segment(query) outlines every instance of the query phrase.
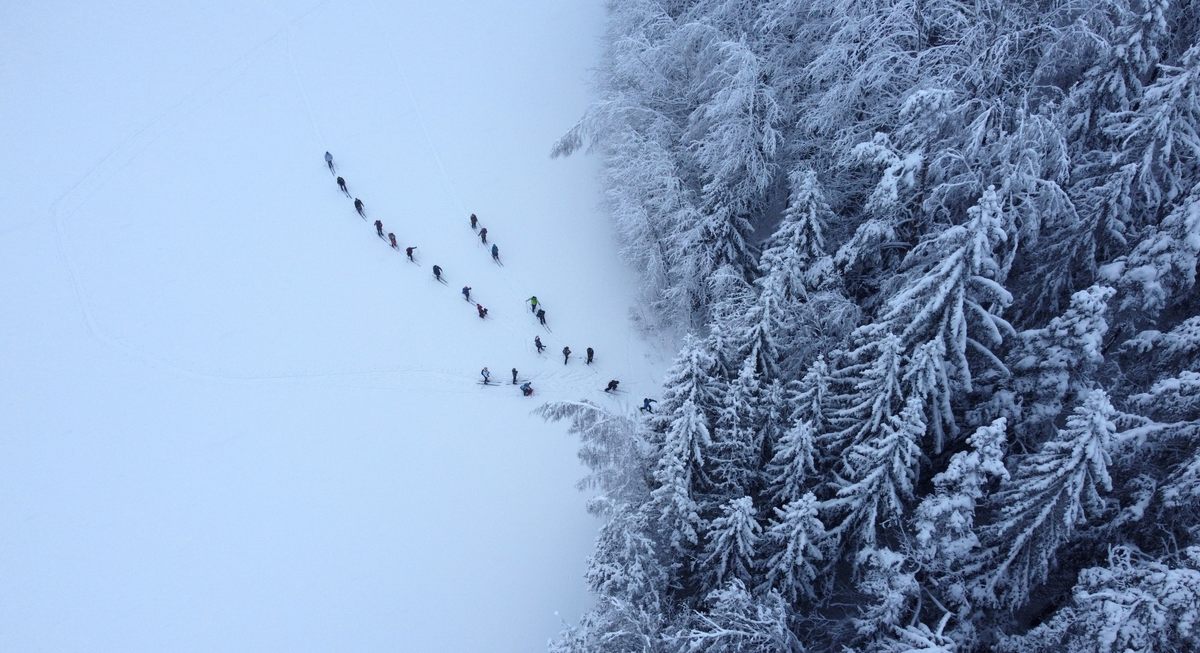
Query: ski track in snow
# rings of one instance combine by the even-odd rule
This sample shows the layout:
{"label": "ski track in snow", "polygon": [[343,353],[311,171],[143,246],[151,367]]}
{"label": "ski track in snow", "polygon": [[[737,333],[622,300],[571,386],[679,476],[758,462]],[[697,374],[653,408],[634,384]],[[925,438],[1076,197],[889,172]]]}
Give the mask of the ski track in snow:
{"label": "ski track in snow", "polygon": [[[32,94],[21,108],[32,132],[78,131],[71,178],[39,161],[25,176],[59,181],[40,216],[0,228],[0,274],[37,281],[0,290],[13,315],[0,390],[11,408],[0,412],[0,524],[10,536],[0,554],[0,592],[27,600],[0,618],[0,648],[72,650],[367,649],[536,651],[588,603],[581,576],[595,527],[575,489],[575,443],[528,413],[543,401],[588,399],[626,413],[655,391],[662,362],[628,323],[634,277],[619,265],[587,160],[550,161],[545,152],[586,106],[583,70],[592,64],[601,11],[540,2],[514,7],[336,5],[325,1],[295,9],[229,4],[180,21],[169,12],[130,18],[113,9],[112,57],[147,68],[110,72],[101,57],[91,72],[123,108],[110,114]],[[162,63],[134,55],[141,29],[179,47]],[[363,222],[337,188],[321,157],[327,148],[368,214]],[[140,102],[128,79],[176,84],[178,100]],[[91,34],[82,14],[67,17],[51,46],[70,50],[72,29]],[[549,300],[549,332],[540,328],[524,299],[534,293]],[[401,252],[379,243],[371,224],[375,215],[398,234]],[[531,400],[506,382],[514,365],[536,390]],[[490,314],[481,321],[458,292],[465,282]],[[473,210],[490,232],[486,248],[466,223]],[[476,382],[484,364],[501,384],[485,389]],[[194,18],[201,40],[171,34]],[[623,395],[601,392],[609,377],[621,379]],[[432,264],[445,267],[446,287],[432,281]],[[417,266],[404,259],[404,245],[417,244]],[[490,260],[490,242],[498,242],[503,267]],[[557,352],[567,343],[575,350],[568,366]],[[582,363],[588,345],[597,347],[596,364]],[[549,349],[536,355],[535,334]]]}

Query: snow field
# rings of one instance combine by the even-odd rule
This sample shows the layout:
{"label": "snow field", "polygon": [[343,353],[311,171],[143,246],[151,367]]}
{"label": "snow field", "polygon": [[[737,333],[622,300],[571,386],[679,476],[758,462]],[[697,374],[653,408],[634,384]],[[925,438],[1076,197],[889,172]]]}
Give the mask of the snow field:
{"label": "snow field", "polygon": [[[3,100],[6,140],[16,152],[0,165],[21,193],[4,194],[0,230],[0,296],[0,403],[0,648],[11,650],[536,650],[589,603],[581,577],[597,524],[584,511],[574,442],[528,413],[543,400],[591,397],[630,410],[656,387],[656,358],[627,323],[634,277],[618,263],[612,233],[597,208],[591,161],[548,159],[548,147],[586,105],[586,70],[595,54],[601,7],[537,1],[504,6],[367,2],[251,5],[219,3],[193,8],[37,6],[5,9],[7,73],[23,94]],[[387,247],[338,191],[321,158],[330,149],[351,190],[403,245],[416,244],[419,266]],[[510,384],[487,389],[475,383],[484,364],[503,382],[514,365],[535,384],[536,397],[526,400]],[[476,211],[506,265],[497,268],[466,222]],[[534,293],[546,303],[552,334],[541,329],[522,301]],[[464,283],[491,312],[483,321],[458,293]],[[605,398],[601,390],[609,378],[621,379],[625,395]],[[588,345],[598,350],[594,370],[581,363]],[[566,343],[577,353],[566,367],[557,353]],[[433,263],[444,267],[447,287],[432,280]],[[540,359],[532,349],[538,333],[549,349]]]}

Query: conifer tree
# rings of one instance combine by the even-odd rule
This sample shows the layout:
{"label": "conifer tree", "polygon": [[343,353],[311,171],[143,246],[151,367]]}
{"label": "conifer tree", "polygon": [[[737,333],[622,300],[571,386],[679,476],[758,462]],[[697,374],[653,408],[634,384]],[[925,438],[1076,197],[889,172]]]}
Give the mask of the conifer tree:
{"label": "conifer tree", "polygon": [[833,217],[814,172],[808,168],[789,174],[791,196],[782,221],[768,241],[760,258],[760,270],[763,277],[776,278],[781,302],[797,302],[808,297],[809,289],[815,287],[813,276],[815,263],[828,256],[824,236],[826,225]]}
{"label": "conifer tree", "polygon": [[889,299],[876,325],[898,335],[905,352],[934,339],[942,340],[946,355],[946,376],[956,389],[969,391],[972,387],[972,373],[967,359],[968,347],[997,371],[1006,372],[1006,368],[991,351],[1001,343],[1005,331],[1011,332],[1011,327],[998,315],[984,307],[1008,305],[1013,297],[1002,286],[1002,273],[994,254],[995,249],[1006,240],[1005,221],[999,198],[994,189],[989,189],[971,210],[966,224],[948,229],[920,244],[904,261],[901,287]]}
{"label": "conifer tree", "polygon": [[905,503],[912,499],[919,452],[918,442],[926,430],[920,400],[910,397],[901,413],[888,419],[877,435],[854,446],[847,454],[849,478],[836,480],[837,489],[835,496],[820,503],[821,512],[830,516],[822,521],[836,524],[828,529],[829,535],[837,537],[843,547],[869,548],[874,546],[878,530],[883,522],[903,516]]}
{"label": "conifer tree", "polygon": [[692,614],[686,626],[669,639],[671,646],[664,650],[694,653],[800,653],[805,650],[798,639],[788,626],[788,611],[786,603],[777,593],[769,592],[761,596],[753,596],[742,581],[735,579],[709,593],[705,598],[703,609]]}
{"label": "conifer tree", "polygon": [[847,447],[863,442],[881,431],[898,408],[901,399],[900,376],[901,359],[899,338],[889,333],[876,335],[864,329],[858,332],[867,342],[856,349],[846,353],[837,373],[837,389],[828,399],[831,408],[829,428],[817,436],[824,458],[837,459]]}
{"label": "conifer tree", "polygon": [[760,546],[760,565],[763,584],[760,590],[774,589],[790,602],[795,603],[802,598],[811,599],[815,596],[814,585],[826,556],[820,545],[826,533],[817,513],[817,500],[810,492],[774,510],[774,518],[763,535]]}
{"label": "conifer tree", "polygon": [[794,409],[794,419],[808,423],[815,434],[831,430],[832,407],[830,403],[832,376],[824,355],[817,357],[811,364],[798,384],[792,402]]}
{"label": "conifer tree", "polygon": [[814,478],[816,471],[814,460],[814,436],[812,427],[806,421],[796,420],[779,441],[767,469],[767,477],[769,481],[772,505],[781,506],[799,499],[815,485]]}
{"label": "conifer tree", "polygon": [[717,587],[732,579],[737,579],[746,582],[751,580],[754,567],[755,552],[761,532],[753,502],[749,496],[727,501],[721,508],[721,514],[708,525],[703,563],[709,587]]}
{"label": "conifer tree", "polygon": [[1020,431],[1035,436],[1039,434],[1037,429],[1047,427],[1059,416],[1065,402],[1070,400],[1072,394],[1081,391],[1092,370],[1103,360],[1102,349],[1107,328],[1108,302],[1115,292],[1105,286],[1094,286],[1075,293],[1066,312],[1050,321],[1045,328],[1020,332],[1010,355],[1014,391],[1022,400]]}
{"label": "conifer tree", "polygon": [[1105,565],[1081,571],[1070,604],[1059,611],[1049,620],[1023,635],[1003,639],[1001,649],[1007,653],[1049,653],[1067,651],[1138,652],[1171,651],[1194,653],[1200,649],[1200,548],[1192,547],[1184,552],[1182,564],[1167,564],[1148,558],[1141,552],[1126,546],[1113,548]]}
{"label": "conifer tree", "polygon": [[730,382],[716,421],[714,453],[711,463],[713,482],[724,496],[740,496],[753,491],[762,449],[763,417],[760,404],[762,390],[753,360],[747,358],[736,379]]}
{"label": "conifer tree", "polygon": [[1037,452],[1017,459],[1011,477],[988,501],[996,517],[985,527],[981,537],[994,564],[990,565],[980,584],[980,597],[1011,609],[1023,604],[1034,587],[1045,579],[1054,564],[1059,547],[1068,542],[1080,524],[1103,509],[1101,494],[1113,489],[1108,470],[1110,458],[1109,450],[1115,431],[1114,412],[1106,394],[1099,389],[1084,396],[1067,421],[1066,428]]}
{"label": "conifer tree", "polygon": [[1121,161],[1137,164],[1135,186],[1141,205],[1153,212],[1187,192],[1195,179],[1197,162],[1200,158],[1200,98],[1200,44],[1192,46],[1181,58],[1179,65],[1161,65],[1160,77],[1146,88],[1135,109],[1108,115],[1104,130],[1119,142]]}

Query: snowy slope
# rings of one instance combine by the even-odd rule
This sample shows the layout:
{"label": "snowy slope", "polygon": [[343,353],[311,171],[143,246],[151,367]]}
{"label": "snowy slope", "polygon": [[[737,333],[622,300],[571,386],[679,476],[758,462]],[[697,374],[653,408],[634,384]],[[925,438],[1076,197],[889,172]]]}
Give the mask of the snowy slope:
{"label": "snowy slope", "polygon": [[[581,474],[570,438],[528,414],[537,404],[509,386],[485,388],[474,382],[485,364],[503,381],[513,365],[534,382],[538,399],[591,397],[628,409],[653,389],[659,365],[627,321],[634,276],[618,264],[612,233],[599,211],[591,161],[548,159],[548,147],[582,110],[601,17],[599,3],[383,3],[356,0],[346,3],[208,3],[185,10],[139,4],[9,6],[0,11],[0,40],[7,81],[0,129],[11,154],[0,163],[7,186],[0,198],[0,403],[0,650],[534,650],[588,605],[581,575],[596,527],[573,484]],[[336,188],[321,158],[327,148],[368,213],[418,250],[419,267],[383,245]],[[495,266],[466,223],[473,210],[499,245],[505,267]],[[522,301],[535,292],[546,304],[553,334],[539,328]],[[457,292],[465,283],[492,314],[483,322]],[[615,398],[598,391],[615,376],[628,391]],[[565,344],[581,356],[564,367],[557,353]],[[449,287],[433,282],[431,264],[444,266]],[[531,344],[539,332],[551,351],[539,359]],[[598,350],[594,369],[581,365],[588,345]]]}

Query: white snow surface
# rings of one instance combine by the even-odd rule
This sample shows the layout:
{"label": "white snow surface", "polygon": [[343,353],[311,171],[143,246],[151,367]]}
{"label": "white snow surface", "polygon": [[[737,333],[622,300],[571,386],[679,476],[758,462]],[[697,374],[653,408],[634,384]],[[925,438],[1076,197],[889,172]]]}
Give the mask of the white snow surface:
{"label": "white snow surface", "polygon": [[[544,400],[589,398],[629,411],[655,390],[661,359],[629,323],[636,277],[618,261],[612,227],[599,210],[593,160],[549,160],[549,147],[584,110],[602,24],[601,2],[249,2],[218,0],[204,3],[74,2],[7,3],[0,11],[0,130],[7,153],[0,162],[0,569],[0,651],[280,650],[535,651],[590,603],[582,576],[598,523],[585,513],[575,441],[529,413]],[[419,267],[382,243],[337,189],[322,159],[327,148],[368,213],[418,251]],[[523,398],[512,385],[478,386],[484,364],[505,384],[514,365],[535,384],[535,398]],[[476,211],[506,263],[496,267],[466,222]],[[540,329],[522,302],[533,293],[545,303],[553,334]],[[458,293],[465,283],[492,313],[484,322]],[[599,390],[617,377],[626,393],[609,397]],[[432,280],[433,263],[444,266],[448,287]],[[550,351],[537,357],[531,341],[540,333]],[[581,362],[588,345],[598,352],[592,369]],[[566,344],[577,353],[565,367],[558,352]]]}

